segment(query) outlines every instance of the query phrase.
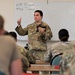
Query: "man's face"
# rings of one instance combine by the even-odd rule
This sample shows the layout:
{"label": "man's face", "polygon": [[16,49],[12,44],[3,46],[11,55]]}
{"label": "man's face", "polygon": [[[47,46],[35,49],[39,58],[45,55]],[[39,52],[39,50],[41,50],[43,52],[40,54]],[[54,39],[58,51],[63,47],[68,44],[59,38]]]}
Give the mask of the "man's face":
{"label": "man's face", "polygon": [[35,22],[38,22],[42,20],[42,17],[39,12],[35,12],[34,14],[34,18]]}

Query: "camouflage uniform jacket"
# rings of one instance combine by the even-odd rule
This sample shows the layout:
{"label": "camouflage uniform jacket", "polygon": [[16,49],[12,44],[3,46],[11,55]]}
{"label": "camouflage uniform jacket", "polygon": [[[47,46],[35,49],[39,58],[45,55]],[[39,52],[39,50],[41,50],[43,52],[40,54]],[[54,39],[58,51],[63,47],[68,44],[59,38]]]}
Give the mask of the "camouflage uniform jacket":
{"label": "camouflage uniform jacket", "polygon": [[48,50],[46,49],[47,45],[46,47],[46,41],[51,39],[52,35],[51,29],[50,28],[46,23],[42,22],[41,25],[42,26],[46,27],[45,28],[45,34],[44,35],[39,32],[38,29],[38,24],[37,26],[36,22],[33,23],[29,25],[25,28],[24,29],[20,26],[21,27],[16,27],[16,29],[15,29],[19,35],[24,36],[24,35],[28,35],[29,49],[32,50]]}
{"label": "camouflage uniform jacket", "polygon": [[45,61],[49,61],[49,57],[52,52],[52,56],[54,57],[54,56],[59,54],[62,53],[66,52],[66,50],[70,51],[70,50],[74,49],[74,45],[72,43],[68,42],[60,42],[53,44],[49,50],[45,53],[44,58]]}
{"label": "camouflage uniform jacket", "polygon": [[17,46],[20,51],[20,52],[22,55],[23,56],[26,58],[27,58],[27,59],[31,65],[32,62],[32,64],[36,63],[36,59],[31,53],[31,52],[22,47],[17,45]]}
{"label": "camouflage uniform jacket", "polygon": [[31,63],[35,63],[36,61],[36,60],[33,56],[32,54],[22,47],[17,45],[17,49],[20,51],[22,60],[23,68],[24,73],[26,70],[27,70]]}
{"label": "camouflage uniform jacket", "polygon": [[62,59],[60,63],[60,68],[61,66],[60,71],[60,73],[64,75],[66,75],[66,72],[68,69],[70,74],[68,75],[75,75],[75,70],[74,72],[75,68],[75,49],[73,50],[68,51],[68,50],[63,54]]}
{"label": "camouflage uniform jacket", "polygon": [[[75,75],[75,61],[74,62],[69,68],[69,75]],[[75,57],[73,58],[75,59]]]}
{"label": "camouflage uniform jacket", "polygon": [[[69,67],[69,75],[75,75],[75,55],[71,62],[71,65]],[[75,47],[75,41],[72,41],[72,45],[73,43]]]}
{"label": "camouflage uniform jacket", "polygon": [[60,63],[61,69],[60,70],[62,74],[63,72],[63,75],[66,75],[67,68],[69,71],[69,75],[75,75],[75,70],[74,72],[75,68],[75,44],[71,43],[70,48],[71,49],[66,50],[63,54],[62,59]]}

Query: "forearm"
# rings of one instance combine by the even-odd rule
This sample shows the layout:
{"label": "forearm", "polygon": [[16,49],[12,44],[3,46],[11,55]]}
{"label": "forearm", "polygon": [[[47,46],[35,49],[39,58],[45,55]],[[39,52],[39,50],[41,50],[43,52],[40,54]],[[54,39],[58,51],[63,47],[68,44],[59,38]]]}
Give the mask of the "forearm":
{"label": "forearm", "polygon": [[47,29],[47,30],[45,34],[45,38],[46,40],[50,40],[53,36],[53,35],[50,29]]}
{"label": "forearm", "polygon": [[44,32],[45,40],[50,40],[53,36],[51,29],[48,25],[46,28],[45,34]]}
{"label": "forearm", "polygon": [[36,63],[36,58],[29,52],[28,53],[27,51],[26,56],[29,61],[31,65],[32,64]]}
{"label": "forearm", "polygon": [[15,29],[19,35],[23,36],[28,34],[27,28],[24,28],[24,29],[20,26],[21,27],[16,27]]}
{"label": "forearm", "polygon": [[46,40],[50,40],[53,36],[51,32],[47,32],[49,33],[46,33],[45,38]]}

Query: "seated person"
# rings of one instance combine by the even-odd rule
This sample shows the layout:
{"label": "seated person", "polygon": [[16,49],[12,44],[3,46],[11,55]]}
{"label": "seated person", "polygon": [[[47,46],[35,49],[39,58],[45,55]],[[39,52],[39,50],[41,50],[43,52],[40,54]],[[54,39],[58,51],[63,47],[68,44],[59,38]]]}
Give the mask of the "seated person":
{"label": "seated person", "polygon": [[56,55],[61,54],[59,53],[64,53],[66,50],[71,51],[73,49],[75,49],[75,46],[70,42],[68,42],[69,34],[69,32],[65,29],[61,29],[58,33],[58,34],[60,41],[61,42],[58,42],[52,45],[50,49],[50,50],[47,51],[44,56],[44,60],[47,62],[51,61],[52,58]]}
{"label": "seated person", "polygon": [[61,63],[60,61],[61,65],[60,64],[61,68],[61,71],[60,72],[64,74],[65,75],[67,75],[65,73],[67,69],[69,69],[75,61],[75,45],[71,42],[68,41],[69,35],[68,31],[65,29],[61,29],[58,34],[59,36],[60,42],[58,42],[52,45],[50,49],[50,51],[49,49],[45,55],[45,61],[49,61],[50,60],[49,56],[51,55],[49,54],[53,54],[50,56],[54,57],[55,55],[59,55],[57,54],[63,53]]}
{"label": "seated person", "polygon": [[17,51],[17,47],[15,41],[12,37],[8,36],[5,36],[4,33],[4,22],[5,24],[4,19],[0,14],[0,75],[22,75],[22,67],[20,54],[18,50]]}
{"label": "seated person", "polygon": [[[24,48],[18,45],[17,46],[18,49],[22,55],[22,59],[23,67],[23,71],[26,72],[26,71],[30,65],[30,64],[34,64],[36,61],[35,57],[27,50]],[[17,42],[17,34],[14,32],[9,32],[8,35],[12,36]]]}

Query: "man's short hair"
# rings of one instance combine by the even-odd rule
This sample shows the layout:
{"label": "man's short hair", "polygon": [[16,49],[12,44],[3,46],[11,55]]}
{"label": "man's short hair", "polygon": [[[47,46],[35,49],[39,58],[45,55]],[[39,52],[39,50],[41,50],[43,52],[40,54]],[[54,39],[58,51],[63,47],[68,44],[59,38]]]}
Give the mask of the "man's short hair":
{"label": "man's short hair", "polygon": [[8,31],[5,30],[4,33],[4,35],[8,35]]}
{"label": "man's short hair", "polygon": [[67,41],[69,37],[69,33],[68,30],[64,29],[61,29],[58,33],[59,39],[62,41]]}
{"label": "man's short hair", "polygon": [[8,35],[9,35],[15,39],[16,41],[17,39],[17,34],[16,33],[12,31],[13,32],[9,32]]}
{"label": "man's short hair", "polygon": [[41,10],[37,10],[33,13],[38,12],[41,14],[39,15],[43,17],[43,12]]}
{"label": "man's short hair", "polygon": [[4,27],[4,19],[0,14],[0,29],[3,29]]}

